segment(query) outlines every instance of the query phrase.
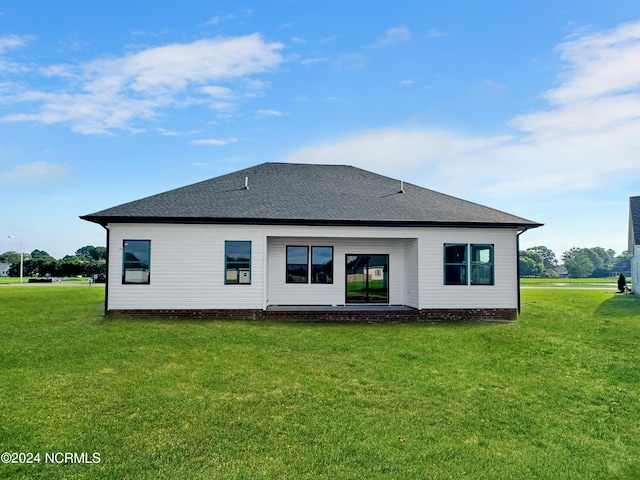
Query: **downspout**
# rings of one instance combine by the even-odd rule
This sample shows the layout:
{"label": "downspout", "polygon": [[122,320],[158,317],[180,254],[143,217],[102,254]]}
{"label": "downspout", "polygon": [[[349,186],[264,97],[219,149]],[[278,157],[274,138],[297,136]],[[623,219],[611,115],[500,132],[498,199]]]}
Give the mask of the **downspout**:
{"label": "downspout", "polygon": [[108,303],[109,281],[109,272],[110,250],[110,230],[108,225],[102,225],[106,231],[106,255],[105,276],[106,280],[105,281],[105,285],[104,316],[107,317],[108,307]]}
{"label": "downspout", "polygon": [[528,230],[528,226],[524,226],[524,229],[517,234],[516,239],[516,253],[517,289],[517,306],[518,316],[521,312],[521,302],[520,281],[520,269],[519,256],[520,244],[519,239],[520,235],[524,233]]}

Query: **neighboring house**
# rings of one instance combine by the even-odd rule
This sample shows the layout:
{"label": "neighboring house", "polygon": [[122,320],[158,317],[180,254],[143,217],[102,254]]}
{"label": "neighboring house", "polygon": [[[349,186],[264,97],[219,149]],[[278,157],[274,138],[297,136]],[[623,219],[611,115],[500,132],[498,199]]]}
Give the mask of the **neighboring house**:
{"label": "neighboring house", "polygon": [[631,256],[631,279],[633,292],[640,295],[640,196],[630,197],[629,231],[628,234],[628,252]]}
{"label": "neighboring house", "polygon": [[0,276],[8,276],[9,274],[9,270],[12,264],[8,263],[0,263]]}
{"label": "neighboring house", "polygon": [[330,312],[334,319],[349,312],[371,312],[416,318],[515,318],[519,309],[518,242],[520,233],[542,224],[350,166],[267,163],[80,217],[107,228],[108,275],[105,311],[109,313],[218,316],[283,314]]}

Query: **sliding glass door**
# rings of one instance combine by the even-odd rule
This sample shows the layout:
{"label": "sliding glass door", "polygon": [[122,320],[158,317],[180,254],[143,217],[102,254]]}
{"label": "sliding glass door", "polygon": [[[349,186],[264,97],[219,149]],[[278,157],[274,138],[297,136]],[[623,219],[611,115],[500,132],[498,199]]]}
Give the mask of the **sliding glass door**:
{"label": "sliding glass door", "polygon": [[389,255],[363,255],[351,254],[346,256],[346,303],[389,303]]}

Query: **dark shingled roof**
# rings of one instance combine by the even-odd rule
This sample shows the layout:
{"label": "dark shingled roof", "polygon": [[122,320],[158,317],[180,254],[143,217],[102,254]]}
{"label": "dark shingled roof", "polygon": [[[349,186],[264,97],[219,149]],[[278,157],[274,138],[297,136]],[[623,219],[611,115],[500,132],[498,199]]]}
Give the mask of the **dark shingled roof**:
{"label": "dark shingled roof", "polygon": [[[640,245],[640,196],[636,196],[634,197],[630,197],[630,227],[633,226],[633,232],[631,232],[632,237],[635,245]],[[629,249],[631,252],[632,247],[630,244]]]}
{"label": "dark shingled roof", "polygon": [[[80,217],[86,220],[104,225],[110,222],[139,222],[287,224],[340,225],[453,225],[534,228],[541,224],[503,212],[407,183],[402,194],[400,181],[350,166],[277,163],[266,163]],[[243,188],[248,177],[248,189]]]}

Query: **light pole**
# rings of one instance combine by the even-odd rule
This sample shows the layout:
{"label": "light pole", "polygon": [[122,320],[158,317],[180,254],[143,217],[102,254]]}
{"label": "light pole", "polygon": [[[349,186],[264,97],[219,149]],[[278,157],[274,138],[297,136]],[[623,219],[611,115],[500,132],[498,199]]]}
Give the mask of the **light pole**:
{"label": "light pole", "polygon": [[23,242],[19,239],[14,236],[10,235],[8,237],[13,239],[19,242],[21,246],[20,265],[20,282],[22,285],[23,281],[23,271],[24,255]]}

